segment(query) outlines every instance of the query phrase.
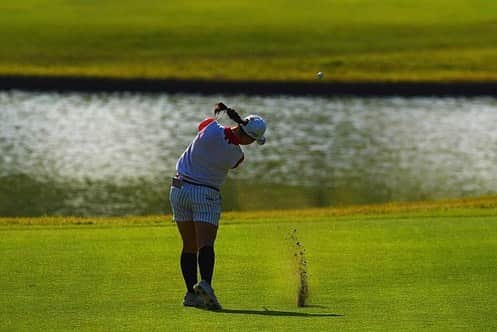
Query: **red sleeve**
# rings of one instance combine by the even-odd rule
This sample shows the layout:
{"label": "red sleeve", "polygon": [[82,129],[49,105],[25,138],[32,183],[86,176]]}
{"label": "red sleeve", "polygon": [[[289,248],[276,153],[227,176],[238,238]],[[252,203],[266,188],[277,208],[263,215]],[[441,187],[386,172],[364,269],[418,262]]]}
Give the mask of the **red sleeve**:
{"label": "red sleeve", "polygon": [[244,160],[244,155],[242,155],[241,159],[238,161],[234,167],[232,167],[233,169],[238,167]]}
{"label": "red sleeve", "polygon": [[208,125],[214,121],[216,120],[213,118],[207,118],[201,122],[198,126],[198,131],[200,132],[202,130]]}

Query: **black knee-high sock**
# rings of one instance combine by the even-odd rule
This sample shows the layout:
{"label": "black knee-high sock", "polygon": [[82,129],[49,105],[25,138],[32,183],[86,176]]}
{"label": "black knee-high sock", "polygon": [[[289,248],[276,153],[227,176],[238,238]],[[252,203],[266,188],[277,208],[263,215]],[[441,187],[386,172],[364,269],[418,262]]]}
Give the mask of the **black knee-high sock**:
{"label": "black knee-high sock", "polygon": [[193,293],[193,287],[197,282],[197,253],[192,253],[182,252],[181,257],[181,268],[184,280],[188,291]]}
{"label": "black knee-high sock", "polygon": [[210,246],[206,246],[199,249],[198,260],[200,271],[201,278],[211,284],[214,267],[215,259],[214,247]]}

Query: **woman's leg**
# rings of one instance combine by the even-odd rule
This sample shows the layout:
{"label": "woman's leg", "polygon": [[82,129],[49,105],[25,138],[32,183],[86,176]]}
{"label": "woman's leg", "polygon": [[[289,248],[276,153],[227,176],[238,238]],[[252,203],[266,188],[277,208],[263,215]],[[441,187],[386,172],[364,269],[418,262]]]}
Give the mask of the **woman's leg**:
{"label": "woman's leg", "polygon": [[204,222],[195,222],[195,229],[198,252],[198,262],[200,270],[201,279],[206,281],[210,285],[212,281],[215,259],[214,247],[214,243],[216,238],[218,226],[212,224]]}
{"label": "woman's leg", "polygon": [[182,238],[183,245],[180,262],[183,276],[188,292],[193,292],[193,287],[197,282],[197,253],[198,249],[197,245],[195,225],[192,221],[181,221],[177,222],[178,228]]}

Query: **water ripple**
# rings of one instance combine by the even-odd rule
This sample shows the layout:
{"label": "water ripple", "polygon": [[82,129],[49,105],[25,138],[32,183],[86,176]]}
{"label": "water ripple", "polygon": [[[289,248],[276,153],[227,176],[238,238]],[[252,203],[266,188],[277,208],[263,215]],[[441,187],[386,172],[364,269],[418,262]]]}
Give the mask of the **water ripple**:
{"label": "water ripple", "polygon": [[[234,181],[254,181],[258,183],[327,188],[337,202],[348,192],[355,192],[361,202],[369,195],[374,200],[398,200],[479,195],[497,192],[497,132],[494,128],[497,121],[497,101],[491,98],[326,98],[281,96],[273,97],[175,95],[151,95],[124,93],[106,94],[85,94],[31,93],[15,91],[0,93],[0,180],[20,175],[36,183],[72,185],[71,192],[64,194],[64,205],[76,210],[93,200],[94,205],[109,200],[113,193],[108,186],[91,191],[96,182],[118,187],[133,187],[135,191],[163,193],[169,176],[173,174],[176,160],[194,136],[196,124],[211,113],[213,104],[221,99],[238,108],[243,115],[259,114],[268,121],[268,143],[265,147],[251,146],[246,148],[246,161],[241,169],[233,172],[229,177]],[[114,211],[134,211],[121,206]],[[140,212],[147,213],[146,205]]]}

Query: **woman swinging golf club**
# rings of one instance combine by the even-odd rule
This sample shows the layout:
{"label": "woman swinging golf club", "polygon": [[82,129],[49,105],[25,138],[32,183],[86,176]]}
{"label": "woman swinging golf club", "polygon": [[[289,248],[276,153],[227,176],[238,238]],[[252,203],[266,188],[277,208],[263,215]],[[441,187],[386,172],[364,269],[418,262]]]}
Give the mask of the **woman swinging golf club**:
{"label": "woman swinging golf club", "polygon": [[[172,180],[172,184],[170,192],[170,200],[175,220],[182,238],[183,246],[180,263],[187,290],[183,303],[185,306],[204,307],[211,310],[220,310],[221,306],[218,301],[211,286],[215,258],[214,247],[221,210],[221,196],[219,190],[229,170],[238,166],[244,160],[244,154],[240,146],[250,144],[255,141],[261,145],[265,143],[264,133],[266,129],[265,121],[260,116],[252,115],[242,119],[237,112],[222,103],[217,103],[214,112],[216,116],[225,111],[231,120],[238,124],[233,128],[221,126],[214,118],[207,118],[198,125],[198,133],[193,141],[180,157],[176,165],[177,174]],[[197,283],[197,264],[200,271],[201,281]]]}

